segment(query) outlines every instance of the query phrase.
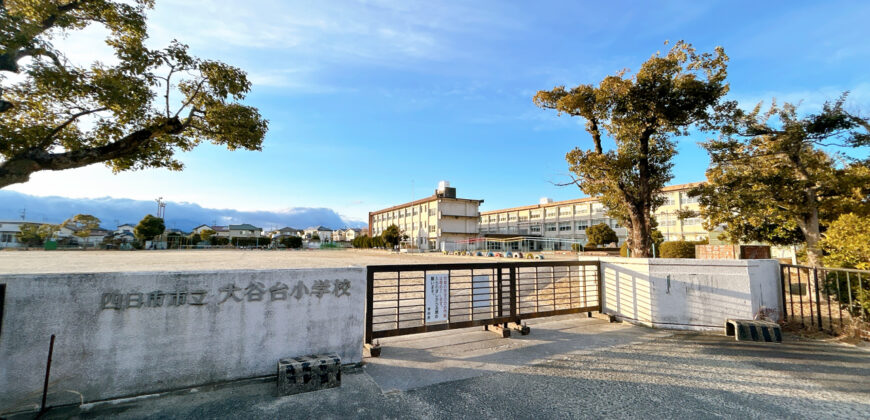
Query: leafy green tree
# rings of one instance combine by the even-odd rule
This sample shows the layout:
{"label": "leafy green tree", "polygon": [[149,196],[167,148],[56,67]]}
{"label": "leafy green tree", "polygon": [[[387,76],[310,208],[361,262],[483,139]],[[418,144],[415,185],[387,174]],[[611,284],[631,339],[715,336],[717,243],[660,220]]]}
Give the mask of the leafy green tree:
{"label": "leafy green tree", "polygon": [[657,249],[660,247],[665,240],[664,236],[657,228],[653,228],[653,229],[651,233],[651,240],[652,244],[654,244]]}
{"label": "leafy green tree", "polygon": [[54,237],[55,233],[59,231],[61,225],[49,224],[41,224],[38,229],[38,234],[43,241],[51,240]]}
{"label": "leafy green tree", "polygon": [[202,241],[210,241],[213,235],[215,235],[217,232],[211,229],[203,229],[199,234],[201,238]]}
{"label": "leafy green tree", "polygon": [[[587,84],[568,89],[560,85],[549,91],[539,91],[533,99],[537,106],[586,119],[586,131],[591,135],[594,148],[586,150],[576,148],[566,155],[575,184],[587,195],[600,197],[609,214],[630,230],[628,240],[633,256],[648,257],[650,253],[652,212],[663,203],[660,191],[672,178],[672,159],[676,152],[673,136],[687,135],[690,128],[713,129],[718,111],[734,105],[721,100],[729,88],[725,81],[727,57],[721,47],[715,48],[715,53],[697,53],[691,45],[680,40],[664,55],[656,54],[642,64],[636,75],[629,76],[623,71],[603,79],[598,86]],[[615,147],[605,151],[605,136],[612,138]]]}
{"label": "leafy green tree", "polygon": [[92,230],[99,228],[101,220],[93,215],[85,214],[78,214],[73,217],[64,221],[61,226],[69,228],[74,231],[74,235],[86,242],[87,238],[91,235]]}
{"label": "leafy green tree", "polygon": [[15,235],[18,242],[24,244],[28,247],[37,247],[42,245],[44,241],[43,237],[39,233],[39,225],[35,224],[28,223],[20,225],[19,230]]}
{"label": "leafy green tree", "polygon": [[381,235],[384,243],[390,248],[395,248],[401,241],[402,233],[397,225],[392,224],[383,231]]}
{"label": "leafy green tree", "polygon": [[618,243],[618,237],[615,231],[606,224],[600,222],[599,224],[591,226],[586,229],[587,242],[586,246],[595,246],[604,245],[612,243]]}
{"label": "leafy green tree", "polygon": [[201,235],[195,232],[192,232],[189,236],[190,243],[194,245],[195,245],[202,241],[202,239]]}
{"label": "leafy green tree", "polygon": [[282,238],[280,242],[283,245],[288,248],[295,249],[301,248],[303,244],[301,237],[295,236],[287,236]]}
{"label": "leafy green tree", "polygon": [[134,235],[142,241],[152,240],[157,236],[161,235],[165,230],[165,224],[163,219],[154,216],[150,214],[148,214],[140,221],[134,229]]}
{"label": "leafy green tree", "polygon": [[824,260],[825,266],[836,267],[855,268],[865,270],[870,270],[870,216],[860,216],[852,213],[842,215],[828,226],[821,243],[821,247],[825,252]]}
{"label": "leafy green tree", "polygon": [[709,182],[694,189],[690,194],[698,196],[707,229],[711,230],[723,225],[728,241],[760,241],[775,244],[791,244],[806,242],[808,264],[815,266],[822,263],[822,253],[819,247],[822,225],[834,220],[841,214],[852,211],[867,215],[870,204],[870,167],[867,162],[851,158],[842,153],[832,156],[822,147],[839,146],[842,151],[870,144],[870,125],[866,119],[850,114],[843,109],[845,95],[834,102],[825,104],[821,113],[799,117],[794,106],[787,103],[781,107],[773,103],[767,112],[762,112],[760,103],[750,112],[735,110],[723,126],[721,136],[703,144],[712,159],[706,174]]}
{"label": "leafy green tree", "polygon": [[313,241],[320,241],[321,238],[317,232],[316,232],[312,234],[311,239]]}
{"label": "leafy green tree", "polygon": [[[144,46],[147,32],[145,11],[153,6],[153,0],[112,1],[108,0],[2,0],[0,4],[0,78],[5,79],[0,98],[0,188],[27,181],[32,173],[45,170],[62,170],[103,163],[116,172],[154,167],[182,170],[183,164],[174,157],[176,151],[188,151],[205,141],[235,149],[259,150],[268,125],[256,109],[239,103],[250,90],[250,83],[242,70],[220,62],[191,56],[186,45],[174,41],[165,48],[153,50]],[[110,31],[106,43],[113,49],[117,63],[95,62],[86,67],[73,64],[53,44],[53,40],[70,31],[82,29],[91,24],[101,25]]]}

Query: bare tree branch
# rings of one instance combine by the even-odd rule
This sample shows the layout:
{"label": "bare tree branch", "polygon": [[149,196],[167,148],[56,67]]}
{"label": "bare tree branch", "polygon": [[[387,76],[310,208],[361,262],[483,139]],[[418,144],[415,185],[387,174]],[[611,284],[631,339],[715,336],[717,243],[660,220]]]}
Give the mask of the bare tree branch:
{"label": "bare tree branch", "polygon": [[107,110],[109,108],[103,107],[95,109],[85,110],[80,112],[73,115],[57,127],[50,132],[40,144],[43,148],[49,144],[53,138],[53,137],[70,124],[77,120],[80,117],[103,111]]}

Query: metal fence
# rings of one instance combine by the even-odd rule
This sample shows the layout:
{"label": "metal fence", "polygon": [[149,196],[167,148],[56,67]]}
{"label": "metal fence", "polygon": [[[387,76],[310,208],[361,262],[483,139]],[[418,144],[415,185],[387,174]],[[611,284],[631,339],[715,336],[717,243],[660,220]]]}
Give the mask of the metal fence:
{"label": "metal fence", "polygon": [[782,302],[786,321],[799,325],[803,328],[807,328],[837,333],[848,327],[856,327],[865,331],[870,320],[870,271],[838,268],[814,267],[785,264],[781,264]]}
{"label": "metal fence", "polygon": [[596,311],[600,309],[600,286],[597,261],[536,261],[532,262],[512,262],[367,266],[366,344],[370,344],[376,338],[475,326],[520,323],[524,319],[546,316]]}

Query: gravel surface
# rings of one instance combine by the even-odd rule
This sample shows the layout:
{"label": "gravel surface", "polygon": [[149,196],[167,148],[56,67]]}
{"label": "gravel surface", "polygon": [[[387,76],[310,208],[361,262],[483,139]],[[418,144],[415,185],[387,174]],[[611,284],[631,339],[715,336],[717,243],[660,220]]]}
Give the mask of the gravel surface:
{"label": "gravel surface", "polygon": [[[376,250],[224,250],[204,250],[121,251],[24,251],[10,250],[0,252],[0,274],[55,273],[169,271],[305,268],[342,267],[353,265],[471,262],[520,261],[516,259],[500,258],[448,256],[437,253],[402,254]],[[560,258],[565,259],[570,257],[547,255],[548,259]]]}
{"label": "gravel surface", "polygon": [[784,344],[738,343],[731,338],[685,333],[670,334],[587,352],[554,355],[543,361],[519,367],[509,372],[500,372],[401,391],[383,392],[365,370],[344,374],[341,388],[283,397],[275,396],[275,382],[238,383],[216,389],[201,389],[157,398],[88,407],[51,410],[46,418],[347,418],[503,418],[538,419],[561,418],[785,418],[789,419],[814,418],[870,419],[870,353],[865,349],[787,336]]}

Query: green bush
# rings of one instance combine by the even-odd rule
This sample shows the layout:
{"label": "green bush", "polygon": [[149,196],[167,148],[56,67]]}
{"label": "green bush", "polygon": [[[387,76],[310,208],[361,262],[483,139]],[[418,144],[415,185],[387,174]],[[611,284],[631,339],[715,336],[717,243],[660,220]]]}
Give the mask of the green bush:
{"label": "green bush", "polygon": [[228,245],[229,243],[229,238],[225,237],[220,237],[212,235],[209,239],[210,244],[214,246],[219,246]]}
{"label": "green bush", "polygon": [[580,244],[574,243],[571,244],[572,251],[576,252],[580,251]]}
{"label": "green bush", "polygon": [[231,245],[239,247],[267,246],[271,243],[271,239],[267,237],[233,237],[229,242]]}
{"label": "green bush", "polygon": [[669,241],[667,242],[663,242],[660,247],[659,252],[661,258],[695,258],[695,248],[696,242],[688,241]]}
{"label": "green bush", "polygon": [[287,248],[298,249],[302,247],[303,243],[302,238],[297,236],[288,236],[281,239],[280,243]]}
{"label": "green bush", "polygon": [[381,236],[370,237],[366,235],[362,235],[355,238],[352,242],[353,248],[383,248],[387,245],[384,240]]}
{"label": "green bush", "polygon": [[599,224],[591,226],[586,229],[587,241],[587,246],[601,246],[618,242],[618,237],[614,230],[604,223],[599,223]]}

